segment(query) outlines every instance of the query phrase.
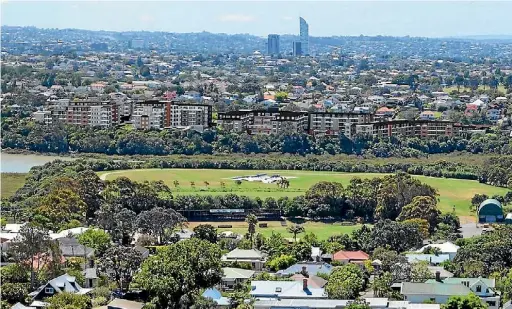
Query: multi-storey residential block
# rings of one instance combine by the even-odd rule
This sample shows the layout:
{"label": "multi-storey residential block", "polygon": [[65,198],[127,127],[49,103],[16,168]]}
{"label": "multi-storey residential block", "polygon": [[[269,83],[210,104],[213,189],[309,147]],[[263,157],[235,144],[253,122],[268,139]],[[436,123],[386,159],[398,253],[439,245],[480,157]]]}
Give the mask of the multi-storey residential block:
{"label": "multi-storey residential block", "polygon": [[33,113],[32,116],[35,121],[39,123],[42,123],[46,125],[51,125],[53,124],[52,113],[50,110],[46,110],[42,111],[38,111]]}
{"label": "multi-storey residential block", "polygon": [[343,134],[350,138],[355,132],[354,124],[359,124],[372,122],[374,119],[374,115],[366,113],[341,113],[319,112],[309,113],[309,122],[308,126],[310,134],[317,134],[336,135]]}
{"label": "multi-storey residential block", "polygon": [[140,129],[160,129],[164,127],[164,123],[165,111],[167,103],[155,100],[153,101],[136,102],[133,107],[133,113],[131,118],[132,124],[135,128]]}
{"label": "multi-storey residential block", "polygon": [[404,136],[414,136],[424,138],[430,138],[440,136],[452,136],[459,133],[464,128],[461,126],[455,126],[455,122],[445,121],[415,120],[391,120],[393,121],[388,121],[360,124],[355,124],[355,133],[359,133],[370,134],[377,137]]}
{"label": "multi-storey residential block", "polygon": [[307,112],[300,112],[280,111],[277,109],[269,109],[267,110],[247,110],[227,112],[218,114],[218,124],[227,130],[231,130],[237,132],[246,132],[254,134],[272,134],[270,133],[276,134],[284,132],[304,132],[307,128]]}
{"label": "multi-storey residential block", "polygon": [[165,107],[166,107],[164,125],[165,127],[182,128],[192,126],[205,128],[206,127],[211,127],[213,119],[212,116],[212,106],[205,104],[194,104],[180,103],[172,101],[167,101]]}
{"label": "multi-storey residential block", "polygon": [[251,110],[241,110],[239,111],[233,111],[222,113],[218,113],[217,125],[223,129],[228,131],[239,132],[247,132],[251,123],[253,118],[253,114]]}
{"label": "multi-storey residential block", "polygon": [[94,126],[109,127],[118,124],[118,118],[117,105],[109,102],[87,101],[71,101],[66,109],[66,124],[89,126]]}

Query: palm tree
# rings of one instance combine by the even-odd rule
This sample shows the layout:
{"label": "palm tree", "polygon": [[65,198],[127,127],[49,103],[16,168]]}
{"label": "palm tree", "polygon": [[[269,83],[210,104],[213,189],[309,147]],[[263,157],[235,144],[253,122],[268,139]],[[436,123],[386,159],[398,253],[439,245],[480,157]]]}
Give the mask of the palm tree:
{"label": "palm tree", "polygon": [[297,241],[296,238],[297,234],[299,234],[305,232],[305,230],[303,226],[298,224],[293,224],[292,226],[288,227],[288,232],[294,235],[294,243],[298,242]]}
{"label": "palm tree", "polygon": [[194,181],[190,181],[190,185],[191,187],[195,187],[195,182]]}
{"label": "palm tree", "polygon": [[220,185],[222,189],[224,189],[226,185],[224,181],[220,181]]}
{"label": "palm tree", "polygon": [[208,181],[204,181],[205,186],[208,188],[209,184],[209,182]]}
{"label": "palm tree", "polygon": [[253,237],[256,232],[256,225],[258,222],[258,221],[257,217],[253,214],[249,214],[246,218],[246,220],[245,220],[248,224],[248,232],[250,237],[251,245],[253,244]]}
{"label": "palm tree", "polygon": [[179,186],[179,181],[178,180],[174,180],[173,183],[176,188]]}

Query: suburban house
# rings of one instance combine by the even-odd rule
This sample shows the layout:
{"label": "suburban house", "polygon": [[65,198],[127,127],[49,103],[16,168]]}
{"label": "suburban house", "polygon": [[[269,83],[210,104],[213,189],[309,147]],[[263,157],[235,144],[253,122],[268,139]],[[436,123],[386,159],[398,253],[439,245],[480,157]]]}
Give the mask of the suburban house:
{"label": "suburban house", "polygon": [[320,273],[330,274],[333,270],[333,266],[327,263],[298,263],[291,266],[284,270],[281,270],[276,273],[278,275],[287,276],[299,273],[306,273],[309,275],[317,275]]}
{"label": "suburban house", "polygon": [[401,286],[401,293],[404,297],[404,299],[413,303],[422,303],[426,301],[432,301],[439,304],[445,304],[451,296],[466,296],[473,293],[480,297],[481,300],[487,304],[489,309],[498,309],[500,305],[500,295],[494,290],[495,286],[495,280],[483,278],[447,278],[442,281],[439,277],[435,279],[430,279],[423,283],[418,283],[404,282]]}
{"label": "suburban house", "polygon": [[45,306],[44,299],[60,293],[65,292],[81,294],[87,294],[93,290],[90,288],[83,288],[76,282],[76,278],[67,274],[65,274],[51,280],[36,291],[29,294],[33,299],[32,307],[37,307],[37,308]]}
{"label": "suburban house", "polygon": [[323,288],[317,288],[309,287],[307,279],[300,281],[252,281],[250,295],[257,299],[273,299],[277,298],[282,299],[290,298],[299,299],[303,298],[316,299],[328,298]]}
{"label": "suburban house", "polygon": [[434,120],[435,118],[435,113],[432,111],[424,111],[420,114],[419,118],[422,120]]}
{"label": "suburban house", "polygon": [[246,282],[254,276],[255,271],[237,268],[231,268],[225,267],[227,268],[222,268],[224,274],[222,278],[221,285],[223,289],[228,290],[232,289],[238,284],[242,284]]}
{"label": "suburban house", "polygon": [[437,255],[433,254],[407,254],[405,255],[409,263],[414,263],[424,261],[428,262],[431,265],[438,265],[442,263],[442,262],[449,261],[451,257],[447,254],[441,254]]}
{"label": "suburban house", "polygon": [[332,260],[340,262],[344,264],[351,263],[355,263],[359,264],[363,263],[368,260],[370,258],[368,254],[363,251],[359,250],[360,251],[346,251],[342,250],[333,254]]}
{"label": "suburban house", "polygon": [[250,264],[252,269],[257,271],[261,271],[266,261],[266,254],[254,249],[247,250],[239,249],[237,248],[226,254],[222,256],[222,262],[241,263],[246,263]]}
{"label": "suburban house", "polygon": [[105,306],[97,307],[92,309],[141,309],[144,307],[144,303],[129,300],[123,299],[114,299],[109,303]]}
{"label": "suburban house", "polygon": [[422,253],[429,248],[436,248],[438,249],[440,254],[447,255],[449,256],[449,260],[452,261],[454,258],[457,252],[460,247],[448,241],[448,242],[443,243],[439,244],[431,244],[427,245],[416,251],[418,253]]}
{"label": "suburban house", "polygon": [[307,280],[308,287],[315,288],[324,288],[328,281],[318,276],[312,275],[305,276],[302,274],[296,274],[290,277],[291,280],[303,282],[303,280]]}
{"label": "suburban house", "polygon": [[504,220],[504,215],[501,203],[495,199],[487,199],[480,204],[478,208],[478,217],[479,223],[489,223],[500,222]]}
{"label": "suburban house", "polygon": [[[345,308],[351,304],[354,300],[326,299],[274,299],[270,300],[257,300],[254,304],[254,309],[280,309],[278,308],[287,309],[293,308],[308,309],[340,309]],[[364,300],[370,308],[375,309],[393,308],[396,309],[440,309],[440,304],[415,304],[405,301],[391,301],[386,298],[365,298]]]}

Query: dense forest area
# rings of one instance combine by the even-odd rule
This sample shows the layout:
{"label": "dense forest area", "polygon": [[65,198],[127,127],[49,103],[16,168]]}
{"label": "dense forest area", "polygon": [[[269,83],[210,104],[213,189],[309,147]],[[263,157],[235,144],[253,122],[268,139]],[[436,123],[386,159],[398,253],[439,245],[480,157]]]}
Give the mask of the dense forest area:
{"label": "dense forest area", "polygon": [[512,154],[512,147],[509,137],[491,133],[483,134],[474,134],[469,138],[441,136],[436,139],[405,138],[378,138],[360,135],[350,139],[342,135],[340,137],[314,136],[298,133],[275,135],[254,135],[225,132],[219,129],[213,129],[200,133],[192,131],[170,130],[138,131],[130,127],[104,129],[87,127],[57,125],[49,127],[26,120],[17,120],[10,118],[2,120],[2,148],[21,149],[39,152],[64,153],[76,152],[83,153],[98,153],[112,155],[160,155],[183,154],[187,155],[208,154],[226,154],[230,153],[255,154],[281,153],[302,155],[313,154],[317,155],[328,154],[332,155],[341,154],[367,155],[384,158],[391,157],[422,157],[434,154],[441,154],[457,152],[503,154]]}

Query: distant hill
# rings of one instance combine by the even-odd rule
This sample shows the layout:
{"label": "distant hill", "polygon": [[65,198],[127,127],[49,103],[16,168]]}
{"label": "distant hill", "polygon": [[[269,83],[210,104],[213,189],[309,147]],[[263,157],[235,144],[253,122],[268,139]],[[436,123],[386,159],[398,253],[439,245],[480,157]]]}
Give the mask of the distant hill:
{"label": "distant hill", "polygon": [[451,37],[449,38],[471,40],[490,41],[512,41],[512,35],[470,35],[468,36],[463,36]]}

